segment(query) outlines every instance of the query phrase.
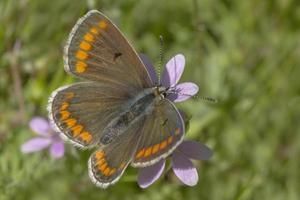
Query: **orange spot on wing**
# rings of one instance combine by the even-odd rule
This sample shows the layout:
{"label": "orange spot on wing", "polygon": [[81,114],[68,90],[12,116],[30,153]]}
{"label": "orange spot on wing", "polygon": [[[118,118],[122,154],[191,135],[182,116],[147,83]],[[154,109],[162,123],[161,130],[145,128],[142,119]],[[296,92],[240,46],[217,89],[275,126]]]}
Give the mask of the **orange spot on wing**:
{"label": "orange spot on wing", "polygon": [[108,25],[107,22],[106,22],[103,20],[102,19],[99,23],[99,27],[102,29],[106,29]]}
{"label": "orange spot on wing", "polygon": [[100,159],[97,163],[97,164],[100,170],[101,165],[105,163],[106,162],[104,158]]}
{"label": "orange spot on wing", "polygon": [[152,151],[152,147],[150,147],[146,149],[145,152],[144,157],[146,157],[150,156]]}
{"label": "orange spot on wing", "polygon": [[108,176],[111,170],[108,166],[104,171],[103,174],[106,176]]}
{"label": "orange spot on wing", "polygon": [[90,32],[96,35],[98,35],[99,32],[97,28],[96,27],[92,27],[90,30]]}
{"label": "orange spot on wing", "polygon": [[72,127],[76,124],[77,120],[73,118],[68,118],[70,119],[66,119],[65,122],[66,123],[68,127]]}
{"label": "orange spot on wing", "polygon": [[101,151],[97,151],[95,155],[96,158],[99,159],[103,158],[105,155],[104,151],[102,149]]}
{"label": "orange spot on wing", "polygon": [[81,125],[77,125],[72,128],[73,134],[74,137],[78,136],[81,132],[83,130],[83,126]]}
{"label": "orange spot on wing", "polygon": [[136,157],[137,159],[143,157],[144,153],[145,153],[145,149],[143,149],[139,151],[136,155]]}
{"label": "orange spot on wing", "polygon": [[181,134],[180,133],[180,128],[176,128],[175,131],[175,135]]}
{"label": "orange spot on wing", "polygon": [[155,145],[154,145],[152,150],[152,154],[154,154],[159,151],[159,146],[161,145],[157,144]]}
{"label": "orange spot on wing", "polygon": [[88,55],[87,53],[81,50],[79,50],[78,52],[77,50],[76,57],[76,58],[80,60],[84,60],[87,59]]}
{"label": "orange spot on wing", "polygon": [[66,92],[66,97],[67,99],[71,99],[75,96],[73,92],[68,92],[67,94]]}
{"label": "orange spot on wing", "polygon": [[167,141],[168,143],[168,144],[172,143],[173,139],[173,136],[170,136]]}
{"label": "orange spot on wing", "polygon": [[86,70],[87,64],[81,61],[77,61],[76,66],[76,70],[78,73],[82,73]]}
{"label": "orange spot on wing", "polygon": [[160,145],[160,150],[164,149],[165,147],[166,149],[167,143],[166,139],[165,141],[161,142]]}
{"label": "orange spot on wing", "polygon": [[86,131],[82,133],[78,136],[81,138],[83,138],[81,139],[87,143],[89,143],[91,141],[92,137],[92,135],[88,132]]}
{"label": "orange spot on wing", "polygon": [[60,112],[61,118],[61,120],[65,120],[65,119],[69,118],[70,114],[70,112],[66,111],[62,111]]}
{"label": "orange spot on wing", "polygon": [[116,172],[116,169],[114,168],[112,168],[108,175],[110,176]]}
{"label": "orange spot on wing", "polygon": [[82,41],[79,46],[82,50],[89,51],[90,51],[92,47],[91,44],[90,44],[87,42],[86,41]]}
{"label": "orange spot on wing", "polygon": [[94,36],[90,33],[86,33],[83,38],[85,38],[83,39],[89,42],[93,42],[94,40]]}
{"label": "orange spot on wing", "polygon": [[69,107],[69,103],[67,102],[63,102],[61,106],[60,110],[64,110],[68,108]]}
{"label": "orange spot on wing", "polygon": [[108,163],[105,163],[101,165],[99,169],[100,169],[101,172],[104,172],[105,168],[106,170],[107,164]]}

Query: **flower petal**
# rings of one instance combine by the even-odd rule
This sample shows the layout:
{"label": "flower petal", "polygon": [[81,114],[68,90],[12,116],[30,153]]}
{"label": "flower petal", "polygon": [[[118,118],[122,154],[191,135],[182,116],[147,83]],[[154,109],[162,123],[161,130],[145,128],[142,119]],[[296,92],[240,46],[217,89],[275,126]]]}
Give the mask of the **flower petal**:
{"label": "flower petal", "polygon": [[162,85],[166,87],[171,87],[176,85],[176,84],[179,80],[184,70],[185,62],[185,58],[182,54],[178,54],[171,58],[167,63],[162,76]]}
{"label": "flower petal", "polygon": [[34,138],[33,138],[24,143],[21,147],[21,151],[24,153],[29,153],[39,151],[43,149],[48,147],[51,142],[52,141],[48,138],[36,137]]}
{"label": "flower petal", "polygon": [[145,66],[149,74],[153,84],[156,85],[154,84],[158,84],[158,78],[154,67],[153,66],[152,62],[150,60],[147,55],[143,54],[139,54],[140,58]]}
{"label": "flower petal", "polygon": [[147,167],[143,168],[140,169],[138,175],[138,183],[141,188],[145,188],[149,186],[157,180],[161,175],[165,166],[165,160],[163,159],[161,160],[155,164]]}
{"label": "flower petal", "polygon": [[30,128],[35,132],[41,135],[45,136],[49,135],[50,127],[49,123],[45,118],[39,117],[34,117],[29,123]]}
{"label": "flower petal", "polygon": [[176,85],[174,90],[172,90],[176,93],[171,93],[167,98],[172,101],[175,102],[181,102],[186,100],[193,96],[199,91],[199,87],[195,84],[190,82],[186,82],[184,83],[183,83]]}
{"label": "flower petal", "polygon": [[197,184],[198,180],[198,174],[196,169],[193,165],[193,164],[188,158],[178,151],[175,151],[172,155],[172,167],[174,172],[179,179],[185,184],[189,186],[193,186]]}
{"label": "flower petal", "polygon": [[189,141],[184,141],[178,146],[177,150],[179,151],[187,157],[192,159],[201,160],[208,160],[212,155],[213,154],[211,150],[205,145],[199,142],[188,140]]}
{"label": "flower petal", "polygon": [[60,141],[52,143],[51,147],[50,148],[50,155],[54,158],[59,158],[63,156],[64,154],[65,148],[64,150],[64,145],[63,141]]}

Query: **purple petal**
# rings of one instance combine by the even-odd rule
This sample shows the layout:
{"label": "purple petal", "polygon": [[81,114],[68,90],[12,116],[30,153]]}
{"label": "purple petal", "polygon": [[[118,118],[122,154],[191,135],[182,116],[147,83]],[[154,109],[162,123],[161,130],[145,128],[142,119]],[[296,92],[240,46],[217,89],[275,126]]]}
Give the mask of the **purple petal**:
{"label": "purple petal", "polygon": [[64,154],[65,148],[64,150],[64,145],[63,141],[60,141],[52,143],[51,147],[50,148],[50,155],[54,158],[59,158],[63,156]]}
{"label": "purple petal", "polygon": [[147,55],[143,54],[139,54],[140,58],[145,66],[149,74],[153,84],[156,85],[154,84],[158,84],[158,78],[154,67],[153,66],[153,65]]}
{"label": "purple petal", "polygon": [[184,70],[185,63],[185,59],[183,55],[182,54],[178,54],[176,55],[168,61],[164,70],[162,78],[162,85],[166,87],[171,87],[175,85],[179,80]]}
{"label": "purple petal", "polygon": [[33,138],[24,143],[21,147],[21,151],[24,153],[27,153],[39,151],[43,149],[48,147],[51,142],[52,141],[48,138],[36,137],[34,138]]}
{"label": "purple petal", "polygon": [[165,160],[163,159],[161,160],[155,164],[147,167],[143,168],[140,169],[138,175],[138,183],[141,188],[145,188],[149,186],[157,180],[161,175],[165,166]]}
{"label": "purple petal", "polygon": [[51,138],[53,142],[64,142],[64,141],[61,137],[59,133],[55,132],[51,133],[53,134]]}
{"label": "purple petal", "polygon": [[35,132],[41,135],[45,136],[49,135],[50,127],[49,122],[45,119],[41,117],[34,117],[29,123],[30,128]]}
{"label": "purple petal", "polygon": [[189,186],[193,186],[197,184],[198,180],[198,174],[196,168],[194,167],[192,162],[185,156],[181,153],[177,151],[175,151],[172,155],[172,167],[174,172],[179,179],[185,184]]}
{"label": "purple petal", "polygon": [[174,90],[175,94],[169,94],[167,98],[172,101],[175,102],[181,102],[186,100],[193,96],[198,92],[199,88],[196,84],[189,82],[185,82],[187,83],[183,83],[176,85]]}
{"label": "purple petal", "polygon": [[202,160],[208,160],[212,155],[213,154],[211,150],[205,145],[201,143],[194,141],[188,140],[190,141],[184,141],[178,146],[177,150],[179,151],[187,157],[191,159]]}

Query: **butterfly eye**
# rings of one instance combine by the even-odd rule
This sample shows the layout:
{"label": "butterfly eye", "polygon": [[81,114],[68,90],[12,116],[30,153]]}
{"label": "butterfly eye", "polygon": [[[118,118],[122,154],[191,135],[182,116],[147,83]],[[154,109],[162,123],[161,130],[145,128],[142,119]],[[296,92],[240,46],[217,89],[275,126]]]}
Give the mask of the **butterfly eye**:
{"label": "butterfly eye", "polygon": [[162,94],[164,98],[167,96],[167,92],[163,92]]}

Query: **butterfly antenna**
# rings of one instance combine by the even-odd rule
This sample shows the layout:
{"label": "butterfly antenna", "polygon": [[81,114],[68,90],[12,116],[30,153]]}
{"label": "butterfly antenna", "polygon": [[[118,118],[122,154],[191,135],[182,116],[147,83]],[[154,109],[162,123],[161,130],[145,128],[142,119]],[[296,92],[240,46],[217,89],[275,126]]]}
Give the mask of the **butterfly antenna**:
{"label": "butterfly antenna", "polygon": [[203,100],[210,103],[218,103],[218,100],[211,97],[202,96],[194,95],[193,95],[182,93],[178,91],[168,91],[169,94],[175,94],[184,96],[188,96],[193,98]]}
{"label": "butterfly antenna", "polygon": [[160,35],[160,59],[157,72],[158,76],[158,81],[160,85],[161,81],[161,68],[163,63],[164,57],[163,44],[164,46],[163,37],[164,36]]}
{"label": "butterfly antenna", "polygon": [[211,97],[204,96],[200,96],[200,97],[196,95],[197,96],[193,96],[198,99],[203,100],[210,103],[218,103],[218,100]]}

